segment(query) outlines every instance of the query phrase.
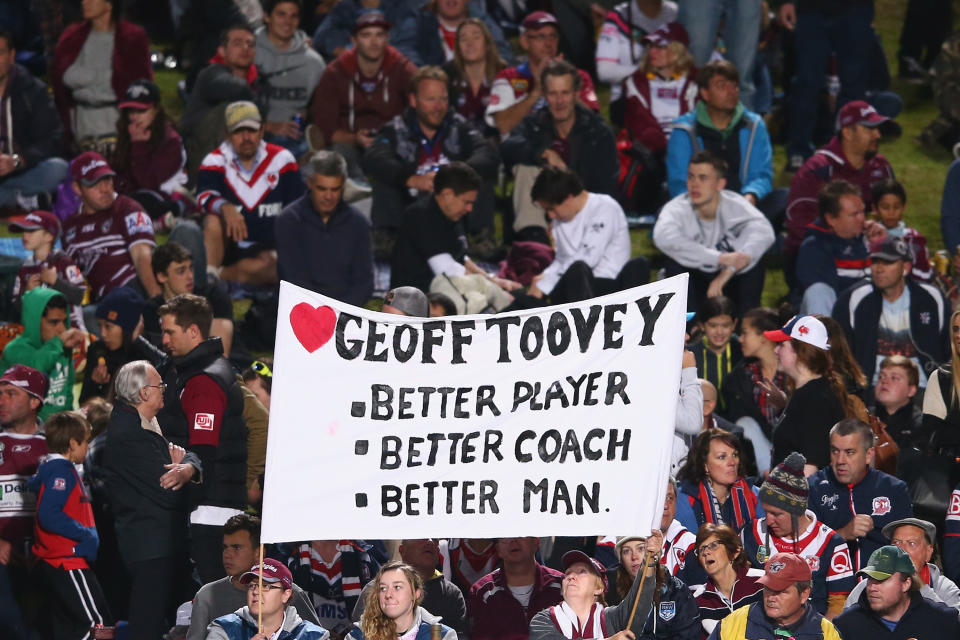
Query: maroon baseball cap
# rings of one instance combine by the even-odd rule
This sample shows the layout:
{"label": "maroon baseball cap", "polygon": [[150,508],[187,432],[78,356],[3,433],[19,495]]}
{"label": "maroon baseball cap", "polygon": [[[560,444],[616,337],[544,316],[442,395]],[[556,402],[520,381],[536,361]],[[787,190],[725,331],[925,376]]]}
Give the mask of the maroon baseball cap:
{"label": "maroon baseball cap", "polygon": [[374,9],[361,12],[357,18],[353,30],[353,34],[356,34],[363,29],[370,27],[379,27],[385,30],[389,30],[391,26],[390,22],[386,18],[383,12]]}
{"label": "maroon baseball cap", "polygon": [[557,18],[551,13],[544,11],[534,11],[525,17],[521,24],[521,33],[528,31],[539,29],[546,26],[551,26],[558,29],[559,27]]}
{"label": "maroon baseball cap", "polygon": [[837,118],[837,130],[856,124],[858,124],[868,127],[876,127],[890,119],[880,115],[873,106],[862,100],[848,102],[840,111]]}
{"label": "maroon baseball cap", "polygon": [[16,216],[9,219],[8,223],[11,230],[16,231],[31,231],[39,229],[43,229],[53,235],[55,239],[59,236],[61,229],[59,218],[51,212],[40,210],[35,210],[26,215]]}
{"label": "maroon baseball cap", "polygon": [[679,42],[685,46],[689,46],[690,41],[688,32],[680,22],[672,22],[663,25],[651,33],[648,34],[642,38],[642,42],[659,47],[666,47],[672,42]]}
{"label": "maroon baseball cap", "polygon": [[6,370],[0,378],[0,384],[10,384],[23,390],[30,395],[44,401],[47,390],[47,380],[45,375],[39,371],[25,365],[19,364],[13,366]]}
{"label": "maroon baseball cap", "polygon": [[598,560],[589,556],[585,553],[579,550],[572,550],[567,552],[562,556],[561,563],[564,573],[575,563],[583,563],[601,578],[604,588],[605,594],[608,589],[608,581],[605,569]]}
{"label": "maroon baseball cap", "polygon": [[80,183],[84,186],[92,186],[105,177],[116,175],[104,157],[99,153],[95,151],[86,151],[77,156],[71,163],[71,172],[73,180]]}
{"label": "maroon baseball cap", "polygon": [[759,583],[775,591],[783,591],[796,582],[811,580],[812,574],[809,564],[799,554],[789,553],[776,553],[767,560],[764,569],[764,575],[758,579]]}
{"label": "maroon baseball cap", "polygon": [[283,585],[285,589],[291,589],[293,584],[292,575],[288,568],[283,564],[276,560],[267,558],[263,560],[262,564],[254,565],[251,569],[240,576],[239,583],[246,585],[258,579],[262,572],[262,578],[264,582],[272,583],[279,582]]}

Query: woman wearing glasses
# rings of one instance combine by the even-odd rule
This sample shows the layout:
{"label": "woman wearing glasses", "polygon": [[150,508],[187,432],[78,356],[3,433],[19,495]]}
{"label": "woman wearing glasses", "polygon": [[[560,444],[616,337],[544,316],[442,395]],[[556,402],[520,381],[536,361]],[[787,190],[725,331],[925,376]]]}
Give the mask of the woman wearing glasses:
{"label": "woman wearing glasses", "polygon": [[699,616],[703,631],[702,637],[706,638],[720,621],[735,609],[762,601],[763,587],[757,581],[765,572],[760,569],[752,569],[744,552],[740,538],[730,526],[707,523],[699,529],[696,544],[696,557],[708,575],[706,583],[695,587],[692,591],[699,609]]}
{"label": "woman wearing glasses", "polygon": [[166,441],[155,418],[163,406],[165,385],[156,369],[144,359],[124,364],[114,377],[115,405],[109,421],[103,459],[104,470],[120,551],[131,577],[129,609],[129,637],[133,640],[156,640],[172,625],[177,604],[192,598],[196,585],[192,584],[187,557],[187,516],[189,507],[183,487],[200,479],[201,464],[198,456]]}

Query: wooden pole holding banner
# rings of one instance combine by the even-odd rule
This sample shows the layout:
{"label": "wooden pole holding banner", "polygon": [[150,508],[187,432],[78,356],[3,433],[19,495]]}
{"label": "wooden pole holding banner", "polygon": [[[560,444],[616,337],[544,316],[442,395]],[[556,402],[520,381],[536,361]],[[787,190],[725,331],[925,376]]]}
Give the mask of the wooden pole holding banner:
{"label": "wooden pole holding banner", "polygon": [[642,572],[639,585],[627,624],[625,630],[631,629],[635,614],[639,603],[640,597],[646,577],[648,560],[652,555],[645,549],[642,566]]}
{"label": "wooden pole holding banner", "polygon": [[257,625],[259,634],[263,634],[262,617],[263,595],[263,563],[264,547],[263,543],[260,543],[259,548],[259,560],[258,583],[258,597],[260,600],[258,606]]}

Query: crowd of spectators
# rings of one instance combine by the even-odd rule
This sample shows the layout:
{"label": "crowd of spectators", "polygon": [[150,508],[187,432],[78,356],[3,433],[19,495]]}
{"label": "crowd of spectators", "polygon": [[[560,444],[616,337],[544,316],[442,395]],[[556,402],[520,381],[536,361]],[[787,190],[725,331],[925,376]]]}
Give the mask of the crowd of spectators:
{"label": "crowd of spectators", "polygon": [[[102,637],[216,639],[492,640],[773,638],[960,637],[960,328],[960,159],[947,172],[941,215],[943,244],[925,238],[907,215],[908,190],[879,148],[902,131],[894,120],[901,108],[873,24],[874,1],[764,4],[756,0],[634,0],[592,3],[467,0],[172,0],[160,3],[38,0],[0,10],[0,216],[21,242],[0,245],[18,267],[0,273],[9,298],[0,348],[0,637],[15,640]],[[356,306],[419,317],[502,312],[585,300],[682,273],[688,275],[688,336],[678,394],[671,477],[659,527],[649,535],[486,539],[305,540],[259,545],[278,285],[283,280]],[[940,114],[917,138],[926,147],[960,145],[956,76],[960,76],[960,36],[949,34],[950,3],[909,1],[897,58],[904,81],[931,84]],[[789,290],[778,309],[762,305],[767,273],[781,274]],[[773,142],[786,144],[789,187],[776,187]],[[648,224],[653,247],[640,256],[631,226]],[[167,88],[170,69],[186,71],[176,90]],[[243,318],[235,317],[234,299],[252,301]],[[169,40],[177,51],[151,51],[151,43]]]}

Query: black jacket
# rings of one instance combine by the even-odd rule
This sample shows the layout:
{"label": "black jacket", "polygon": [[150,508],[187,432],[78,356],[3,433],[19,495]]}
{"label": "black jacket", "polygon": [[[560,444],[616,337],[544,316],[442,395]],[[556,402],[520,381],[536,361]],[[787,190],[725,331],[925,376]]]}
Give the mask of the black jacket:
{"label": "black jacket", "polygon": [[[841,293],[834,307],[832,315],[843,328],[854,356],[868,380],[872,381],[876,367],[878,327],[882,312],[882,295],[870,281],[863,281],[852,286]],[[948,359],[950,351],[948,339],[951,309],[934,286],[906,278],[906,284],[910,297],[910,330],[911,338],[922,365],[928,374],[939,364]]]}
{"label": "black jacket", "polygon": [[887,427],[887,431],[901,449],[912,447],[924,450],[928,440],[929,436],[922,428],[923,416],[921,406],[912,401],[895,411],[892,415],[888,413],[885,407],[878,403],[872,409],[872,413],[878,417]]}
{"label": "black jacket", "polygon": [[957,610],[940,603],[936,603],[926,600],[918,593],[912,593],[909,607],[893,631],[889,631],[877,615],[870,610],[865,589],[857,603],[842,613],[833,620],[834,625],[844,638],[870,638],[876,640],[887,638],[896,639],[925,638],[960,638],[960,621],[957,616]]}
{"label": "black jacket", "polygon": [[[0,149],[1,153],[16,153],[21,156],[22,164],[12,175],[33,167],[43,160],[61,155],[63,148],[63,126],[50,94],[45,84],[20,65],[15,65],[10,77],[0,112],[0,119],[4,120],[3,127],[9,133],[12,129],[13,149],[5,148]],[[7,95],[10,101],[9,120],[6,102]]]}
{"label": "black jacket", "polygon": [[721,393],[724,400],[723,415],[733,422],[743,417],[750,417],[757,421],[767,438],[771,437],[773,427],[767,420],[753,396],[753,378],[746,370],[746,366],[755,359],[748,358],[740,361],[727,376],[724,381]]}
{"label": "black jacket", "polygon": [[[161,436],[142,427],[140,415],[136,409],[118,400],[110,417],[103,454],[103,468],[108,493],[115,518],[114,522],[121,554],[128,566],[140,561],[173,557],[186,552],[188,503],[184,489],[174,491],[160,487],[160,477],[167,471],[163,466],[172,462],[167,441]],[[198,470],[193,480],[201,478],[202,465],[196,454],[188,452],[182,463],[194,465]]]}
{"label": "black jacket", "polygon": [[[619,164],[615,138],[601,116],[580,104],[576,104],[575,122],[566,139],[569,145],[569,168],[580,177],[587,191],[617,197],[618,188]],[[549,148],[557,136],[552,115],[548,108],[542,108],[526,116],[501,145],[501,155],[506,165],[542,165],[541,154]]]}

